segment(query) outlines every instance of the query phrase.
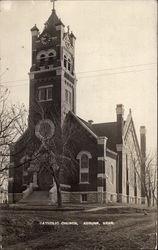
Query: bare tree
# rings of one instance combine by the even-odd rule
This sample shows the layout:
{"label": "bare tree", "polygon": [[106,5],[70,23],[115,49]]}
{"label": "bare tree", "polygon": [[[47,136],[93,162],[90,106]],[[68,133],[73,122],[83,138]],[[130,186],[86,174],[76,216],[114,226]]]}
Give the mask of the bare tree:
{"label": "bare tree", "polygon": [[155,194],[157,185],[157,181],[156,168],[154,162],[155,157],[150,153],[145,156],[147,157],[142,157],[141,154],[137,155],[136,154],[134,150],[134,147],[130,146],[128,149],[130,156],[131,163],[133,168],[133,173],[136,173],[137,176],[141,185],[142,192],[146,198],[147,200],[147,205],[150,206],[152,197],[153,195],[153,203],[154,205],[154,200],[157,199]]}
{"label": "bare tree", "polygon": [[[56,185],[57,191],[57,199],[58,207],[61,207],[62,205],[61,184],[63,180],[63,176],[68,179],[69,177],[69,181],[73,179],[77,176],[77,170],[79,166],[78,162],[75,157],[75,152],[74,147],[70,142],[73,136],[74,138],[76,133],[80,133],[79,129],[76,130],[73,123],[65,123],[62,127],[61,125],[59,117],[53,113],[49,112],[49,118],[55,125],[54,129],[53,134],[49,133],[51,129],[44,123],[47,119],[47,115],[45,110],[43,106],[37,101],[34,106],[35,112],[39,114],[40,120],[40,125],[39,131],[40,130],[39,138],[40,142],[39,146],[34,146],[37,148],[32,149],[32,154],[30,158],[31,160],[31,165],[34,165],[37,171],[42,171],[45,169],[50,174]],[[30,115],[30,125],[35,126],[33,119]],[[40,163],[44,162],[44,164]]]}
{"label": "bare tree", "polygon": [[10,148],[12,144],[16,141],[19,136],[23,134],[25,130],[27,125],[26,114],[27,112],[24,106],[25,105],[12,105],[9,101],[9,93],[8,89],[2,86],[0,86],[0,186],[3,186],[5,181],[8,179],[8,173],[10,157]]}
{"label": "bare tree", "polygon": [[146,184],[148,187],[150,194],[149,192],[150,198],[150,205],[155,205],[155,201],[157,201],[156,191],[157,189],[157,167],[156,160],[154,156],[152,156],[151,159],[152,159],[149,166],[148,166],[147,170],[146,179],[147,179]]}

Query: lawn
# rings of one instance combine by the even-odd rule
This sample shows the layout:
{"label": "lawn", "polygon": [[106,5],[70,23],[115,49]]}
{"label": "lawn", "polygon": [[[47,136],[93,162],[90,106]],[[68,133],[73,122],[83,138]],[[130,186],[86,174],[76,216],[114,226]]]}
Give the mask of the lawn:
{"label": "lawn", "polygon": [[142,212],[137,213],[107,214],[106,211],[102,210],[95,212],[73,211],[75,212],[65,211],[15,211],[17,210],[12,211],[7,210],[1,212],[1,219],[2,243],[3,249],[28,250],[36,249],[39,250],[49,249],[60,250],[76,250],[81,249],[85,250],[88,249],[101,250],[108,249],[106,250],[129,249],[155,249],[155,221],[156,215],[153,211],[146,215]]}

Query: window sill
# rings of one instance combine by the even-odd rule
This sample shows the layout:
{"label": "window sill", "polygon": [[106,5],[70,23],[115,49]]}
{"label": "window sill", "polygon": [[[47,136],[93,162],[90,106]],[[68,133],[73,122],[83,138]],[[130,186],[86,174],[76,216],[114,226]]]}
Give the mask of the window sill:
{"label": "window sill", "polygon": [[81,182],[78,184],[91,184],[88,182]]}
{"label": "window sill", "polygon": [[64,68],[65,72],[68,74],[72,77],[74,77],[74,73],[73,73],[70,71],[65,67]]}
{"label": "window sill", "polygon": [[50,99],[46,100],[38,100],[38,102],[46,102],[53,101],[53,99]]}

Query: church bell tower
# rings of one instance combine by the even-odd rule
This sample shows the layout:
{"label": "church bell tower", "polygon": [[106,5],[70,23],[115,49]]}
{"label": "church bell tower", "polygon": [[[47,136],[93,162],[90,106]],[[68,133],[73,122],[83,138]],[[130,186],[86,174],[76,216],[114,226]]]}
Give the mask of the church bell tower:
{"label": "church bell tower", "polygon": [[31,29],[32,39],[32,63],[29,75],[30,77],[30,88],[29,111],[29,127],[32,123],[35,126],[43,119],[51,120],[54,124],[57,124],[62,127],[66,115],[69,111],[76,112],[76,87],[75,64],[75,38],[74,33],[70,32],[69,25],[66,31],[65,27],[61,20],[58,17],[54,8],[54,6],[52,12],[48,20],[45,24],[43,31],[40,33],[36,25]]}

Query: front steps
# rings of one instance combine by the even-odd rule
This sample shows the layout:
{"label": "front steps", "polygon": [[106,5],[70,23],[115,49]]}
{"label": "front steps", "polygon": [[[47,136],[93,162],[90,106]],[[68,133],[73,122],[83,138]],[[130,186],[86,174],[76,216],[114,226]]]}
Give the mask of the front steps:
{"label": "front steps", "polygon": [[19,204],[34,205],[50,205],[49,192],[47,191],[33,191],[28,197],[24,198],[23,198],[18,202]]}

